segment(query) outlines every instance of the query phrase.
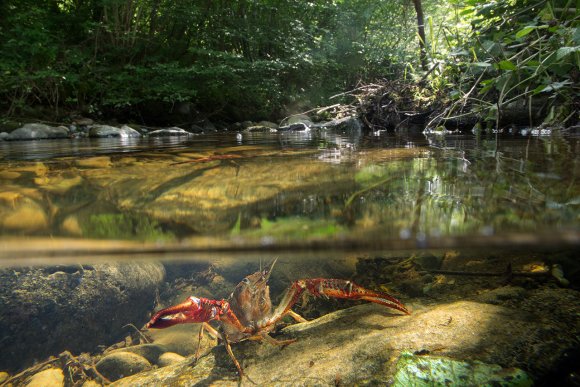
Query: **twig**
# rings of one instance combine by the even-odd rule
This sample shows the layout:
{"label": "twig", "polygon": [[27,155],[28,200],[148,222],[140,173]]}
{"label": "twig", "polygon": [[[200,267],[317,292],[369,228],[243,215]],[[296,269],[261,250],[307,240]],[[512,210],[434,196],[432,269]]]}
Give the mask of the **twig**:
{"label": "twig", "polygon": [[150,343],[150,342],[149,338],[142,333],[134,324],[130,323],[125,325],[122,328],[130,327],[134,329],[140,336],[140,337],[144,339],[146,343]]}

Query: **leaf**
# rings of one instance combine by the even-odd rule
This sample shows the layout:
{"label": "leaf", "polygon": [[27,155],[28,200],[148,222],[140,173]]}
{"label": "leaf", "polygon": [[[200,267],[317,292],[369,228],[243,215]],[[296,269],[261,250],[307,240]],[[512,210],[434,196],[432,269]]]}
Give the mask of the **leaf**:
{"label": "leaf", "polygon": [[519,30],[515,35],[517,39],[519,39],[527,35],[537,28],[537,26],[527,26]]}
{"label": "leaf", "polygon": [[567,80],[566,81],[558,82],[553,82],[547,85],[544,85],[537,87],[534,91],[535,94],[537,89],[543,88],[541,90],[537,92],[537,93],[554,91],[566,86],[572,84],[572,82]]}
{"label": "leaf", "polygon": [[493,66],[489,63],[485,62],[472,62],[474,63],[470,63],[470,65],[478,67],[488,67]]}
{"label": "leaf", "polygon": [[562,47],[557,50],[557,54],[556,55],[557,59],[561,59],[566,56],[572,53],[580,51],[580,46],[576,46],[574,47]]}
{"label": "leaf", "polygon": [[508,60],[502,60],[504,61],[500,61],[498,64],[499,69],[504,70],[517,70],[517,66],[512,62]]}

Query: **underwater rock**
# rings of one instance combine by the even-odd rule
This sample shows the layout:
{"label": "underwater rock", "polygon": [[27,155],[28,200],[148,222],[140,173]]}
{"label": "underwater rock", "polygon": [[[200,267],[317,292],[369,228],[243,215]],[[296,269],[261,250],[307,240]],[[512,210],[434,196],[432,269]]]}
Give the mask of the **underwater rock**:
{"label": "underwater rock", "polygon": [[157,290],[164,280],[164,269],[162,264],[149,262],[40,267],[4,268],[0,270],[0,332],[0,339],[3,349],[0,353],[0,369],[15,371],[25,368],[35,359],[41,359],[68,350],[74,353],[94,351],[97,345],[109,345],[122,339],[127,332],[125,325],[130,323],[138,325],[146,322],[153,307]]}
{"label": "underwater rock", "polygon": [[27,387],[48,387],[46,386],[55,387],[64,386],[64,375],[62,370],[58,368],[51,368],[40,372],[32,376],[27,384]]}
{"label": "underwater rock", "polygon": [[29,123],[31,124],[26,124],[22,127],[15,130],[9,134],[6,138],[7,141],[24,140],[50,139],[65,138],[69,138],[69,129],[63,126],[53,127],[48,125],[36,123]]}
{"label": "underwater rock", "polygon": [[505,369],[497,365],[478,362],[469,363],[443,357],[427,356],[418,356],[404,351],[397,363],[397,369],[392,386],[399,387],[413,386],[450,385],[464,385],[479,386],[483,385],[513,387],[528,387],[533,385],[532,379],[523,371],[517,368]]}
{"label": "underwater rock", "polygon": [[80,167],[91,168],[104,168],[106,169],[111,168],[112,164],[110,156],[96,156],[98,157],[93,157],[81,159],[75,161],[76,165]]}
{"label": "underwater rock", "polygon": [[[44,229],[48,228],[48,217],[45,211],[40,204],[33,200],[15,193],[13,202],[0,201],[0,229],[29,233]],[[7,197],[5,192],[5,197]]]}
{"label": "underwater rock", "polygon": [[[276,339],[296,339],[297,341],[283,348],[249,341],[233,344],[232,349],[248,377],[259,385],[277,384],[320,385],[333,385],[337,382],[346,385],[381,385],[394,382],[395,376],[401,369],[399,361],[403,353],[432,354],[470,364],[487,364],[488,370],[499,370],[516,375],[524,375],[507,369],[515,367],[540,378],[552,369],[567,350],[572,350],[578,344],[572,339],[580,333],[577,311],[580,306],[580,300],[573,301],[565,294],[565,300],[573,304],[561,310],[558,319],[568,318],[571,322],[568,326],[543,317],[542,305],[550,296],[544,293],[531,297],[526,308],[534,306],[533,312],[468,301],[462,301],[426,307],[415,304],[412,316],[403,316],[378,305],[365,304],[338,311],[309,322],[287,326]],[[149,371],[120,380],[117,385],[163,385],[186,386],[207,380],[220,385],[237,385],[236,369],[221,344],[193,364],[185,362]]]}
{"label": "underwater rock", "polygon": [[151,364],[143,357],[134,353],[128,352],[117,352],[104,356],[96,365],[96,370],[112,382],[122,378],[138,373],[151,368]]}
{"label": "underwater rock", "polygon": [[74,215],[70,215],[65,218],[61,224],[60,228],[65,235],[76,236],[82,236],[83,232],[79,222],[78,216]]}
{"label": "underwater rock", "polygon": [[[166,348],[167,352],[170,352],[178,354],[182,356],[189,356],[195,354],[197,348],[199,325],[197,324],[183,324],[164,329],[151,329],[148,333],[153,339],[155,344]],[[217,344],[217,340],[212,338],[208,335],[204,335],[201,342],[200,350],[200,354],[204,353],[208,350],[212,348]]]}
{"label": "underwater rock", "polygon": [[157,362],[157,363],[160,367],[164,367],[167,366],[181,362],[187,358],[183,356],[173,352],[166,352],[160,356]]}
{"label": "underwater rock", "polygon": [[[352,185],[352,175],[324,163],[305,163],[299,160],[289,160],[284,163],[284,168],[277,169],[275,181],[271,177],[272,166],[267,157],[261,158],[252,156],[241,168],[233,167],[229,161],[211,161],[214,165],[202,162],[169,166],[169,160],[166,168],[163,164],[140,165],[132,166],[120,171],[116,169],[108,170],[101,175],[93,174],[85,177],[98,186],[107,187],[107,195],[126,211],[144,215],[163,224],[179,224],[197,232],[205,233],[229,231],[235,224],[241,209],[251,206],[257,206],[282,194],[290,204],[292,199],[299,200],[305,191],[310,190],[321,192],[331,189],[338,196]],[[280,211],[287,210],[281,206]]]}
{"label": "underwater rock", "polygon": [[82,385],[82,387],[101,387],[102,385],[102,384],[95,382],[97,381],[91,380],[86,380]]}
{"label": "underwater rock", "polygon": [[6,170],[4,171],[0,171],[0,179],[8,180],[12,180],[17,179],[21,176],[21,173],[13,171]]}
{"label": "underwater rock", "polygon": [[108,352],[111,354],[121,352],[128,352],[136,354],[144,358],[149,362],[153,364],[157,363],[160,356],[166,352],[167,352],[167,348],[161,345],[157,344],[142,344],[118,349]]}
{"label": "underwater rock", "polygon": [[506,286],[497,288],[490,291],[484,292],[477,297],[479,301],[491,304],[499,305],[507,301],[514,300],[518,301],[525,297],[525,289],[515,286]]}

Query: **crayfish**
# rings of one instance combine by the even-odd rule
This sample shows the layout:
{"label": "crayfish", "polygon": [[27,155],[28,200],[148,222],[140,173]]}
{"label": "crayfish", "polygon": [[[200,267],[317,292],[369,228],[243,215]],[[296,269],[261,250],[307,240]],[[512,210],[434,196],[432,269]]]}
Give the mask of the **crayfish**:
{"label": "crayfish", "polygon": [[[410,314],[405,305],[391,295],[366,289],[348,280],[319,278],[298,280],[293,282],[286,292],[277,308],[272,310],[269,288],[267,283],[276,260],[262,270],[247,276],[238,284],[227,300],[215,300],[191,296],[182,303],[158,311],[147,324],[145,328],[164,328],[183,323],[201,323],[197,352],[195,358],[199,358],[199,344],[204,330],[224,343],[227,351],[238,371],[240,378],[244,375],[242,368],[234,355],[230,344],[248,340],[266,341],[272,344],[281,345],[290,344],[296,340],[277,340],[269,335],[279,320],[288,315],[298,322],[307,322],[304,318],[291,310],[301,296],[310,295],[315,297],[338,298],[356,300],[363,300],[375,303]],[[219,323],[219,331],[209,324],[212,320]]]}

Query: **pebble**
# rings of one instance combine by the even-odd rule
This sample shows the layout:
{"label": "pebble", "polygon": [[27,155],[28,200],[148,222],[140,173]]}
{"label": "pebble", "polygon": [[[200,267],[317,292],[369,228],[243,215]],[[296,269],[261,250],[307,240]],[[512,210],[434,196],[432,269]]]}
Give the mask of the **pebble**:
{"label": "pebble", "polygon": [[54,387],[64,386],[64,375],[61,369],[55,368],[51,368],[40,372],[32,376],[27,385],[27,387],[45,387],[49,386]]}
{"label": "pebble", "polygon": [[143,357],[134,353],[126,352],[116,352],[105,356],[96,365],[97,371],[111,381],[115,381],[124,377],[136,374],[143,371],[151,368],[151,364]]}
{"label": "pebble", "polygon": [[183,356],[173,352],[166,352],[160,356],[157,362],[157,364],[161,367],[163,367],[178,363],[186,359],[187,358]]}
{"label": "pebble", "polygon": [[112,353],[128,352],[136,354],[144,358],[152,364],[156,363],[161,355],[168,351],[163,345],[155,344],[141,344],[137,345],[118,349],[111,352]]}

